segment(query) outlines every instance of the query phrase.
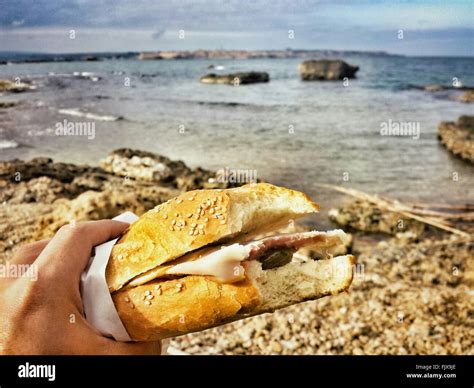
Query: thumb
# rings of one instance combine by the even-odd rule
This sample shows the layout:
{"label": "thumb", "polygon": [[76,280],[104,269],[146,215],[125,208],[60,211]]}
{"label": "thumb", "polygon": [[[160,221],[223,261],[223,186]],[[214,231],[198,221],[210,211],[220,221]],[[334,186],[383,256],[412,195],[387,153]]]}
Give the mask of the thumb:
{"label": "thumb", "polygon": [[156,341],[154,342],[115,342],[110,348],[110,354],[119,355],[161,355],[162,350],[162,346],[161,341]]}

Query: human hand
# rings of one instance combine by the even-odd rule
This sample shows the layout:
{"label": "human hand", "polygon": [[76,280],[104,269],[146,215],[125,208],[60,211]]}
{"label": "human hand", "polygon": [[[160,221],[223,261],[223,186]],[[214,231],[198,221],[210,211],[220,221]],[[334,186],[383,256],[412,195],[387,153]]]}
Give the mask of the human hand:
{"label": "human hand", "polygon": [[161,354],[161,342],[137,343],[123,343],[103,336],[85,320],[80,292],[80,277],[88,263],[93,247],[119,236],[129,225],[121,222],[110,220],[100,220],[66,225],[61,228],[51,240],[44,240],[21,247],[9,263],[18,269],[28,267],[28,272],[22,277],[4,277],[0,279],[0,354]]}

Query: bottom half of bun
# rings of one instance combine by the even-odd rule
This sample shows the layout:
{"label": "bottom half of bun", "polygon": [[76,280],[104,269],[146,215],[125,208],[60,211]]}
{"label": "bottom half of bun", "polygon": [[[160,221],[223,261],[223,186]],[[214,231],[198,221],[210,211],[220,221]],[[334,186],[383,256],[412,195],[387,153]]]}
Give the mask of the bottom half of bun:
{"label": "bottom half of bun", "polygon": [[220,283],[207,276],[187,276],[170,280],[165,279],[152,281],[143,285],[115,292],[112,297],[120,317],[131,338],[137,341],[152,341],[181,335],[206,329],[262,313],[269,312],[298,303],[340,293],[348,289],[352,281],[355,258],[349,255],[324,260],[310,261],[299,263],[292,262],[283,266],[263,271],[258,262],[249,262],[245,280],[230,284]]}

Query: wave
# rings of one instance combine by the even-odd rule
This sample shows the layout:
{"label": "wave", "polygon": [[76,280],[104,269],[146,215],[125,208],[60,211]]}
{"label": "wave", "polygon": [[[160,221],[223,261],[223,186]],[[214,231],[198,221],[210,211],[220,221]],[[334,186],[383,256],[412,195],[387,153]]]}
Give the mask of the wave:
{"label": "wave", "polygon": [[103,115],[101,115],[88,112],[84,112],[80,110],[75,108],[70,108],[72,109],[60,109],[57,111],[61,114],[77,117],[82,117],[93,120],[102,121],[117,121],[125,119],[121,116]]}
{"label": "wave", "polygon": [[0,149],[9,149],[18,148],[19,146],[20,145],[16,142],[12,140],[0,140]]}

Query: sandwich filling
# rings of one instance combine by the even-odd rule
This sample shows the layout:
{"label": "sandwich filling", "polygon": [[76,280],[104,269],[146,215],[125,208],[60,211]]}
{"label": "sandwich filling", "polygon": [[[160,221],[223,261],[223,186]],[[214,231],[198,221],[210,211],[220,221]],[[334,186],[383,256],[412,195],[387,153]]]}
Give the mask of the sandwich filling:
{"label": "sandwich filling", "polygon": [[245,276],[246,261],[259,262],[262,270],[267,270],[288,264],[295,258],[295,253],[302,248],[307,248],[314,251],[318,258],[331,258],[343,244],[347,243],[348,237],[341,229],[327,232],[321,232],[315,231],[277,235],[246,243],[233,242],[225,246],[208,246],[180,257],[173,262],[167,263],[137,277],[130,282],[128,286],[138,286],[160,277],[166,277],[194,275],[210,276],[223,283],[230,283],[242,280]]}

